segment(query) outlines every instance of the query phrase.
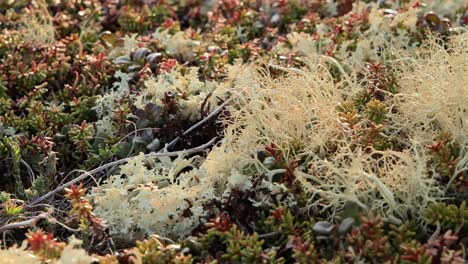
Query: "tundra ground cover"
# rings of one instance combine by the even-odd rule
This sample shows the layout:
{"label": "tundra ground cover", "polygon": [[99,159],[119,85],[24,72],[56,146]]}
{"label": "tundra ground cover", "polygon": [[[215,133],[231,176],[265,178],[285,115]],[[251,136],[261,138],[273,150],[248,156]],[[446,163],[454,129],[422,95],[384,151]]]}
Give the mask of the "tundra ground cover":
{"label": "tundra ground cover", "polygon": [[224,0],[217,1],[9,0],[0,2],[0,230],[2,237],[1,260],[31,263],[455,263],[466,263],[468,231],[466,202],[468,191],[468,63],[467,2],[463,0],[439,1],[334,1],[306,0],[270,1]]}

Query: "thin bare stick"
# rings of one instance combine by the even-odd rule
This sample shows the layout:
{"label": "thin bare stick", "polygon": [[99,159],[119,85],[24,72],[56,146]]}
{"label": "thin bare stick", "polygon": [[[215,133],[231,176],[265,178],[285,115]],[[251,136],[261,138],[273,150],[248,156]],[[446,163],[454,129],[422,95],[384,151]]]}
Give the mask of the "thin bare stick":
{"label": "thin bare stick", "polygon": [[2,233],[8,230],[17,228],[21,228],[25,227],[34,226],[39,220],[44,219],[48,219],[49,217],[50,212],[44,212],[28,220],[20,222],[17,222],[5,225],[1,227],[0,228],[0,233]]}
{"label": "thin bare stick", "polygon": [[160,153],[171,148],[172,147],[183,137],[187,135],[197,128],[199,127],[208,121],[221,111],[229,102],[231,100],[229,99],[225,101],[219,106],[211,113],[207,116],[185,131],[183,132],[182,136],[177,137],[168,144],[164,148],[159,151]]}
{"label": "thin bare stick", "polygon": [[29,176],[30,176],[31,180],[31,181],[35,181],[36,177],[35,179],[35,175],[32,169],[27,162],[22,159],[19,161],[27,168]]}
{"label": "thin bare stick", "polygon": [[136,129],[133,131],[129,133],[120,139],[117,143],[120,143],[121,142],[128,137],[132,135],[137,133],[137,132],[150,130],[155,131],[156,131],[156,132],[161,130],[160,128],[156,128],[148,127],[150,128],[146,128]]}
{"label": "thin bare stick", "polygon": [[265,239],[270,238],[276,236],[280,234],[280,232],[276,231],[274,231],[269,233],[263,234],[261,234],[257,237],[260,239]]}
{"label": "thin bare stick", "polygon": [[[111,167],[120,165],[129,161],[134,157],[130,157],[118,160],[108,163],[98,167],[88,172],[83,173],[74,179],[64,184],[59,186],[53,190],[42,196],[33,201],[30,205],[31,206],[35,205],[43,201],[58,192],[62,191],[67,188],[74,184],[79,182],[88,177],[104,170]],[[216,139],[216,137],[208,142],[200,146],[190,149],[180,151],[159,153],[151,153],[143,155],[146,157],[171,157],[178,156],[182,153],[189,154],[199,152],[203,150],[214,143]]]}
{"label": "thin bare stick", "polygon": [[[450,179],[446,186],[444,190],[445,194],[450,188],[450,187],[459,174],[460,174],[465,171],[468,171],[468,154],[465,154],[463,158],[458,162],[455,168],[456,170],[453,175]],[[459,169],[457,168],[462,167]]]}

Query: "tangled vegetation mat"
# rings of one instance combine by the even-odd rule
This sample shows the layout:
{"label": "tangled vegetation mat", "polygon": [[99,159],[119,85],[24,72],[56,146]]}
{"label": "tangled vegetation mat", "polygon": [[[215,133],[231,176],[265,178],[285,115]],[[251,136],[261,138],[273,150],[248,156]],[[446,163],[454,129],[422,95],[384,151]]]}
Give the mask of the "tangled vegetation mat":
{"label": "tangled vegetation mat", "polygon": [[313,0],[1,0],[0,13],[0,263],[437,263],[466,263],[468,238],[468,11],[467,0],[403,0],[397,1]]}

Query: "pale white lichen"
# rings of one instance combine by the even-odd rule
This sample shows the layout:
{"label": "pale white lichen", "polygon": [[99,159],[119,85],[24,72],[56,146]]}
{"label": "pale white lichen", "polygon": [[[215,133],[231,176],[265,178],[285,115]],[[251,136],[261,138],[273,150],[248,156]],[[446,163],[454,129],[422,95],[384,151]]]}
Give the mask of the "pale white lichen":
{"label": "pale white lichen", "polygon": [[213,196],[210,187],[202,184],[204,174],[195,167],[192,171],[181,173],[182,169],[188,167],[194,167],[198,156],[187,159],[180,157],[174,161],[166,160],[153,160],[151,168],[145,166],[145,157],[141,154],[120,168],[120,173],[112,176],[101,185],[93,189],[90,196],[96,207],[95,213],[114,223],[110,228],[111,235],[124,235],[126,239],[141,239],[146,235],[155,233],[172,237],[178,237],[186,235],[196,226],[203,211],[201,207],[202,202]]}
{"label": "pale white lichen", "polygon": [[[47,260],[47,263],[58,264],[89,264],[94,263],[98,260],[89,255],[82,247],[82,241],[72,236],[69,240],[69,242],[64,248],[60,254],[60,258]],[[25,242],[19,247],[15,245],[6,249],[0,249],[0,257],[1,263],[10,264],[24,263],[31,264],[35,264],[46,263],[43,259],[38,256],[36,256],[33,252],[26,249],[28,243]]]}
{"label": "pale white lichen", "polygon": [[26,243],[23,243],[21,247],[15,246],[11,247],[7,249],[0,249],[0,258],[2,263],[8,264],[27,263],[34,264],[38,264],[42,263],[41,259],[33,254],[32,252],[26,250]]}
{"label": "pale white lichen", "polygon": [[161,31],[159,29],[153,34],[153,38],[159,41],[161,45],[165,48],[165,52],[170,56],[181,57],[185,61],[192,61],[196,58],[195,53],[198,48],[199,48],[200,44],[198,41],[192,39],[188,36],[186,32],[180,31],[172,35],[170,34],[168,29]]}
{"label": "pale white lichen", "polygon": [[466,74],[468,70],[468,63],[466,59],[468,52],[468,32],[460,35],[453,36],[448,49],[438,44],[438,39],[432,39],[410,58],[404,57],[394,60],[399,87],[399,92],[394,98],[398,110],[398,114],[391,116],[393,126],[410,134],[413,140],[429,143],[439,133],[443,131],[452,133],[457,141],[468,143],[468,97],[468,78]]}
{"label": "pale white lichen", "polygon": [[88,254],[82,247],[82,241],[72,236],[69,240],[68,244],[65,247],[62,252],[60,258],[54,263],[61,264],[88,264],[95,263],[96,259],[88,255]]}
{"label": "pale white lichen", "polygon": [[354,151],[345,145],[340,147],[339,151],[335,152],[333,158],[312,161],[308,168],[310,175],[298,173],[297,175],[305,188],[312,194],[309,205],[313,208],[327,209],[331,207],[336,210],[344,207],[347,202],[353,202],[359,205],[362,209],[377,212],[389,218],[402,220],[410,218],[421,220],[422,213],[428,204],[437,201],[442,197],[442,191],[436,180],[429,175],[430,169],[427,168],[427,158],[424,154],[424,148],[416,145],[413,150],[401,151],[402,152],[388,150],[384,151],[358,149]]}
{"label": "pale white lichen", "polygon": [[[231,188],[247,189],[250,185],[249,175],[235,174],[231,177],[231,170],[234,166],[234,159],[230,158],[223,164],[213,165],[220,160],[203,162],[198,156],[186,159],[182,156],[175,160],[169,158],[145,159],[142,154],[121,166],[119,172],[91,191],[90,198],[95,206],[95,213],[110,222],[115,223],[109,228],[112,235],[123,236],[127,239],[140,239],[147,235],[155,233],[172,237],[183,237],[199,224],[199,219],[203,213],[202,206],[208,199],[219,198]],[[199,110],[208,93],[213,93],[207,101],[207,110],[212,111],[217,105],[218,98],[225,98],[228,91],[233,91],[234,86],[239,87],[238,92],[233,94],[233,103],[244,98],[241,87],[250,89],[251,81],[244,77],[253,75],[247,67],[236,64],[229,67],[228,76],[225,82],[221,83],[211,82],[200,82],[196,75],[196,69],[192,69],[183,74],[175,70],[162,74],[155,78],[149,79],[145,84],[145,88],[135,100],[142,106],[150,102],[161,104],[161,99],[166,91],[176,91],[188,94],[187,98],[179,100],[179,104],[183,117],[192,120],[200,119]],[[180,172],[188,168],[187,172]],[[104,117],[99,125],[106,119]]]}
{"label": "pale white lichen", "polygon": [[138,34],[130,34],[132,35],[127,35],[123,37],[123,46],[117,46],[115,47],[109,52],[108,57],[110,59],[115,59],[121,56],[125,57],[129,59],[130,57],[131,52],[137,48],[138,46],[138,42],[137,40]]}
{"label": "pale white lichen", "polygon": [[420,8],[409,8],[394,15],[385,15],[383,10],[375,7],[368,11],[360,4],[355,4],[353,11],[357,14],[366,17],[362,14],[367,14],[368,22],[356,22],[351,29],[350,34],[355,34],[361,37],[351,40],[345,40],[341,43],[335,43],[328,35],[334,30],[331,24],[322,22],[316,24],[316,37],[314,38],[307,34],[294,32],[287,35],[287,43],[279,42],[272,50],[276,53],[282,55],[292,52],[302,56],[312,58],[318,54],[324,54],[332,48],[334,51],[334,57],[338,59],[345,65],[358,71],[364,67],[366,62],[372,62],[379,63],[386,62],[388,58],[393,56],[395,52],[403,49],[410,50],[414,50],[419,43],[411,41],[410,34],[415,32],[417,29],[416,25],[418,18],[424,11]]}
{"label": "pale white lichen", "polygon": [[[293,172],[309,197],[306,209],[328,212],[331,217],[348,203],[353,202],[365,210],[381,213],[390,221],[397,223],[408,218],[422,220],[422,213],[428,204],[439,200],[443,191],[434,177],[438,174],[429,165],[424,146],[440,131],[450,131],[462,145],[468,143],[466,96],[466,39],[467,33],[453,37],[449,50],[436,44],[436,40],[431,41],[429,46],[413,50],[419,54],[413,58],[402,57],[403,53],[395,53],[388,62],[400,67],[395,73],[400,81],[398,94],[389,96],[387,103],[389,108],[386,124],[393,136],[403,132],[406,141],[402,150],[376,150],[371,147],[352,144],[355,140],[343,126],[335,106],[364,88],[356,79],[357,71],[348,74],[337,60],[311,53],[304,69],[289,69],[274,65],[269,66],[285,72],[285,76],[272,78],[267,70],[238,64],[229,67],[227,80],[221,83],[202,83],[196,79],[195,71],[183,75],[175,70],[145,82],[146,90],[137,98],[140,105],[150,102],[159,103],[164,91],[175,90],[185,91],[194,98],[187,108],[192,110],[209,91],[213,96],[230,94],[230,118],[224,120],[226,127],[222,141],[209,152],[206,158],[146,159],[141,155],[121,167],[119,172],[91,191],[90,197],[95,205],[95,213],[115,224],[110,227],[111,234],[136,239],[152,233],[175,237],[184,237],[198,224],[203,213],[203,204],[212,199],[221,199],[235,189],[245,190],[251,188],[254,176],[246,172],[246,167],[269,177],[261,184],[273,193],[284,191],[284,185],[272,182],[275,171],[271,171],[256,158],[257,151],[272,143],[276,145],[286,161],[299,160],[304,162]],[[368,52],[369,46],[379,46],[383,52],[407,48],[409,42],[406,29],[401,29],[399,43],[389,42],[391,25],[381,14],[374,10],[371,18],[376,27],[371,29],[373,36],[359,41],[356,55],[343,57],[343,64],[362,66],[369,56],[380,62],[383,55]],[[338,69],[344,78],[337,82],[329,70],[330,65]],[[254,205],[261,206],[269,203],[268,198],[260,196]],[[410,31],[414,21],[407,17],[402,22]],[[297,34],[291,41],[299,43],[304,39]],[[293,143],[299,146],[298,151],[292,150]],[[413,18],[414,10],[404,15]],[[186,115],[190,119],[199,117]],[[465,162],[459,167],[464,170]]]}
{"label": "pale white lichen", "polygon": [[[166,93],[169,92],[177,93],[184,96],[178,102],[179,109],[183,120],[187,120],[194,122],[200,118],[200,112],[199,110],[203,102],[207,97],[209,93],[213,92],[218,85],[218,83],[211,81],[201,82],[198,77],[197,68],[190,68],[183,74],[177,70],[172,70],[172,71],[160,74],[145,81],[145,87],[135,99],[135,107],[142,108],[148,103],[152,103],[162,105],[162,101]],[[211,98],[208,103],[216,104],[213,99],[217,98]]]}
{"label": "pale white lichen", "polygon": [[[221,145],[211,151],[204,164],[207,171],[235,182],[241,176],[237,173],[248,165],[254,165],[258,171],[262,171],[269,175],[268,171],[255,157],[256,151],[263,150],[265,146],[274,143],[283,154],[283,158],[288,161],[304,159],[308,160],[304,166],[297,169],[296,176],[310,195],[309,210],[328,210],[333,213],[350,201],[360,205],[363,209],[380,213],[392,219],[406,219],[410,217],[420,217],[426,205],[438,199],[442,193],[434,178],[429,177],[431,169],[426,167],[427,159],[422,151],[423,147],[414,145],[410,151],[384,151],[357,149],[351,148],[348,144],[349,138],[341,127],[336,106],[347,94],[352,93],[359,84],[353,84],[351,79],[341,83],[335,83],[324,66],[316,59],[305,69],[292,71],[287,78],[270,79],[267,75],[254,80],[258,81],[260,85],[251,85],[242,91],[244,96],[250,99],[238,110],[231,113],[231,121]],[[292,143],[302,146],[298,153],[291,150]],[[330,146],[334,146],[333,155],[328,155]],[[305,169],[310,169],[312,174],[300,173]]]}
{"label": "pale white lichen", "polygon": [[53,23],[53,18],[49,12],[47,8],[47,3],[43,0],[34,1],[29,9],[25,9],[26,11],[21,18],[21,23],[23,27],[23,40],[28,43],[34,46],[46,45],[55,43],[55,29]]}

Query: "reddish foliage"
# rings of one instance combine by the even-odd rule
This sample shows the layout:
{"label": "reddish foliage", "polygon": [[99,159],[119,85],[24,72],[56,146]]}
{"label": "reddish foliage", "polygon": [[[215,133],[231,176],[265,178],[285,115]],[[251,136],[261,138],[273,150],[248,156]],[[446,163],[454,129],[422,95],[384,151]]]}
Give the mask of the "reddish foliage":
{"label": "reddish foliage", "polygon": [[228,213],[226,212],[224,212],[220,214],[220,216],[214,219],[210,219],[210,222],[215,229],[222,232],[228,231],[231,227],[232,225],[230,222],[230,217]]}

